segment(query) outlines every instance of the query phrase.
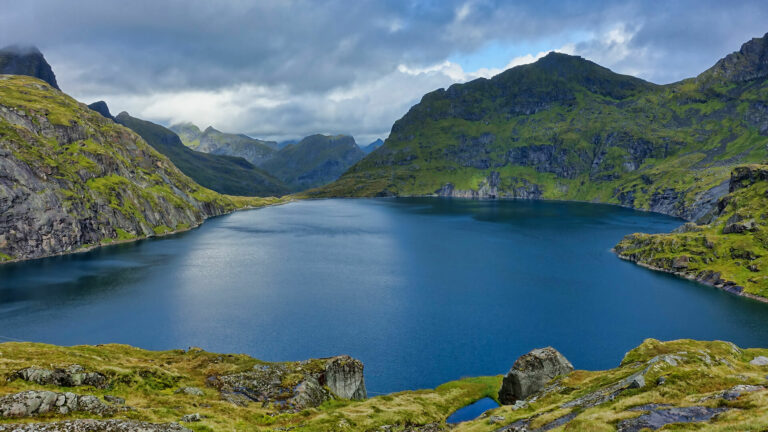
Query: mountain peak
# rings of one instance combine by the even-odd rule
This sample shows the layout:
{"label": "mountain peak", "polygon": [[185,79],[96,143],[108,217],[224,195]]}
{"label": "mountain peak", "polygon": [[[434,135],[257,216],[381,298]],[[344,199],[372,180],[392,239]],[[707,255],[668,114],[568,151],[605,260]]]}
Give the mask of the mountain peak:
{"label": "mountain peak", "polygon": [[740,50],[730,54],[720,60],[712,67],[700,75],[699,78],[718,78],[730,81],[741,82],[768,77],[768,32],[763,37],[751,39],[742,45]]}
{"label": "mountain peak", "polygon": [[114,119],[110,112],[107,104],[103,101],[98,101],[88,105],[88,108],[97,112],[103,116],[110,119]]}
{"label": "mountain peak", "polygon": [[47,62],[41,52],[36,47],[27,45],[11,45],[0,50],[0,74],[26,75],[41,79],[49,84],[53,87],[60,90],[57,83],[56,78],[51,67]]}

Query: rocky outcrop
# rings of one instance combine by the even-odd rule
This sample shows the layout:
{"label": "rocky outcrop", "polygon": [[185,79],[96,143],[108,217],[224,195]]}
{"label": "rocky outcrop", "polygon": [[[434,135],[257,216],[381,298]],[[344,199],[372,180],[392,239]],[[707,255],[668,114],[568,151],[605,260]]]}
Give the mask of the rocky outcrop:
{"label": "rocky outcrop", "polygon": [[367,395],[364,382],[362,362],[347,356],[338,356],[333,358],[294,363],[276,363],[256,365],[252,371],[226,375],[210,376],[207,381],[208,385],[219,390],[223,399],[238,405],[246,405],[250,402],[258,402],[264,405],[270,405],[281,411],[294,411],[318,406],[327,400],[338,398],[345,399],[365,399]]}
{"label": "rocky outcrop", "polygon": [[90,386],[98,388],[103,388],[107,386],[108,382],[106,376],[97,372],[86,372],[82,366],[78,365],[72,365],[65,368],[49,369],[34,367],[27,368],[17,371],[10,376],[8,380],[13,380],[18,379],[41,385],[52,385],[64,387]]}
{"label": "rocky outcrop", "polygon": [[708,421],[717,415],[728,410],[728,408],[722,407],[707,407],[701,406],[679,407],[671,407],[667,405],[663,405],[651,404],[630,408],[630,411],[646,411],[643,415],[629,419],[620,421],[617,428],[617,432],[638,432],[642,430],[656,430],[668,424],[677,423],[696,423]]}
{"label": "rocky outcrop", "polygon": [[349,356],[339,356],[328,360],[325,367],[324,380],[329,389],[338,397],[344,399],[348,399],[359,400],[367,398],[363,372],[364,366],[360,361]]}
{"label": "rocky outcrop", "polygon": [[499,401],[503,404],[513,404],[519,400],[523,400],[545,388],[546,384],[556,377],[570,374],[574,369],[571,363],[560,353],[552,347],[536,349],[518,358],[503,380],[502,386],[499,392]]}
{"label": "rocky outcrop", "polygon": [[183,427],[176,423],[164,423],[160,424],[143,422],[130,420],[118,420],[114,419],[106,420],[84,419],[45,423],[1,424],[0,425],[0,432],[192,432],[191,430]]}
{"label": "rocky outcrop", "polygon": [[59,89],[54,72],[41,53],[36,47],[15,45],[6,47],[0,50],[0,74],[24,75],[34,77],[43,80],[56,89]]}
{"label": "rocky outcrop", "polygon": [[451,183],[447,183],[435,192],[436,195],[442,197],[464,198],[481,199],[540,199],[543,192],[539,185],[531,183],[523,178],[505,178],[503,184],[501,175],[493,170],[486,178],[480,181],[477,189],[458,189]]}
{"label": "rocky outcrop", "polygon": [[718,61],[714,66],[699,76],[698,79],[702,81],[713,79],[721,79],[729,81],[742,82],[759,79],[768,76],[768,33],[761,38],[755,38],[743,44],[738,52],[735,52]]}
{"label": "rocky outcrop", "polygon": [[51,413],[67,414],[76,412],[80,412],[102,416],[115,414],[119,409],[104,403],[94,395],[78,395],[70,392],[60,393],[49,391],[30,390],[0,397],[0,418],[18,418],[33,417]]}

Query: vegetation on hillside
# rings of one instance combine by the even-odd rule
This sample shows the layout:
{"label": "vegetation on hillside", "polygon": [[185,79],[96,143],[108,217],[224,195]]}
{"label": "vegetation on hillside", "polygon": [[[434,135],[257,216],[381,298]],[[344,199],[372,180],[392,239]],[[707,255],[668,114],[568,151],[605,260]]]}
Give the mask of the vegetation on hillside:
{"label": "vegetation on hillside", "polygon": [[[130,409],[116,412],[113,417],[160,423],[177,422],[183,416],[194,413],[200,414],[200,421],[183,424],[194,431],[230,430],[359,431],[448,430],[444,420],[456,409],[485,397],[495,398],[501,384],[501,376],[469,378],[447,383],[430,390],[407,391],[374,397],[363,401],[331,400],[318,407],[295,411],[281,411],[279,400],[237,405],[223,399],[208,377],[254,370],[269,364],[241,354],[215,354],[196,349],[152,352],[121,345],[62,347],[28,343],[0,343],[0,375],[11,378],[19,370],[34,366],[46,368],[79,365],[87,371],[103,374],[108,382],[105,386],[62,387],[36,384],[19,379],[0,380],[0,396],[31,389],[40,389],[123,398]],[[519,406],[505,406],[495,409],[478,419],[457,425],[452,431],[493,431],[505,425],[525,423],[529,430],[551,426],[552,430],[583,431],[612,431],[623,422],[640,419],[651,409],[700,407],[718,414],[711,419],[688,425],[678,424],[679,428],[702,430],[762,430],[768,427],[768,392],[765,388],[766,366],[760,366],[759,357],[768,355],[767,349],[741,349],[727,342],[701,342],[689,340],[666,342],[648,340],[626,355],[618,368],[604,371],[576,371],[565,377],[558,377],[542,392],[535,395]],[[0,418],[0,424],[82,418],[83,412],[24,419]],[[194,387],[202,392],[177,392],[183,387]],[[295,363],[289,367],[310,366],[314,363]]]}

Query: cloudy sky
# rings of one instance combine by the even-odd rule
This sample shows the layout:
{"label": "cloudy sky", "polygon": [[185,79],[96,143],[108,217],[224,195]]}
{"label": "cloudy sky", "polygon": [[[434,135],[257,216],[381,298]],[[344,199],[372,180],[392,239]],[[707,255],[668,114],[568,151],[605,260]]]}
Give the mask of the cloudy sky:
{"label": "cloudy sky", "polygon": [[63,90],[84,103],[105,99],[114,113],[126,110],[135,116],[166,124],[184,121],[281,141],[314,133],[352,133],[361,145],[388,134],[392,124],[428,91],[480,77],[489,77],[511,66],[530,62],[552,50],[579,55],[622,73],[632,74],[657,83],[667,83],[698,74],[751,38],[768,33],[768,3],[761,1],[607,1],[379,0],[310,1],[292,0],[130,0],[0,0],[0,44],[37,44],[52,65]]}

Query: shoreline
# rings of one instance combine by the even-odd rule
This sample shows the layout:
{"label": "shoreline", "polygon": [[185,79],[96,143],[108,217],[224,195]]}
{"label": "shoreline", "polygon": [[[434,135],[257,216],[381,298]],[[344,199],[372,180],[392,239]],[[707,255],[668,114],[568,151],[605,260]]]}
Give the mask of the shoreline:
{"label": "shoreline", "polygon": [[15,258],[11,260],[1,261],[0,266],[14,263],[18,263],[65,256],[89,252],[98,249],[141,241],[161,238],[191,231],[200,227],[208,220],[232,214],[241,211],[254,210],[291,203],[300,200],[292,197],[286,199],[278,198],[278,202],[266,204],[261,206],[246,206],[239,208],[217,215],[205,217],[200,222],[195,225],[191,225],[187,228],[169,231],[159,234],[120,240],[116,239],[110,242],[81,247],[74,250],[64,251],[53,254],[38,257],[22,258]]}
{"label": "shoreline", "polygon": [[[742,291],[731,289],[724,284],[716,284],[700,278],[695,275],[676,271],[658,267],[632,259],[625,255],[619,253],[613,248],[610,250],[619,258],[650,270],[666,273],[698,283],[702,285],[712,287],[727,293],[754,300],[759,302],[768,304],[768,298],[762,297]],[[739,286],[734,284],[733,286]]]}

